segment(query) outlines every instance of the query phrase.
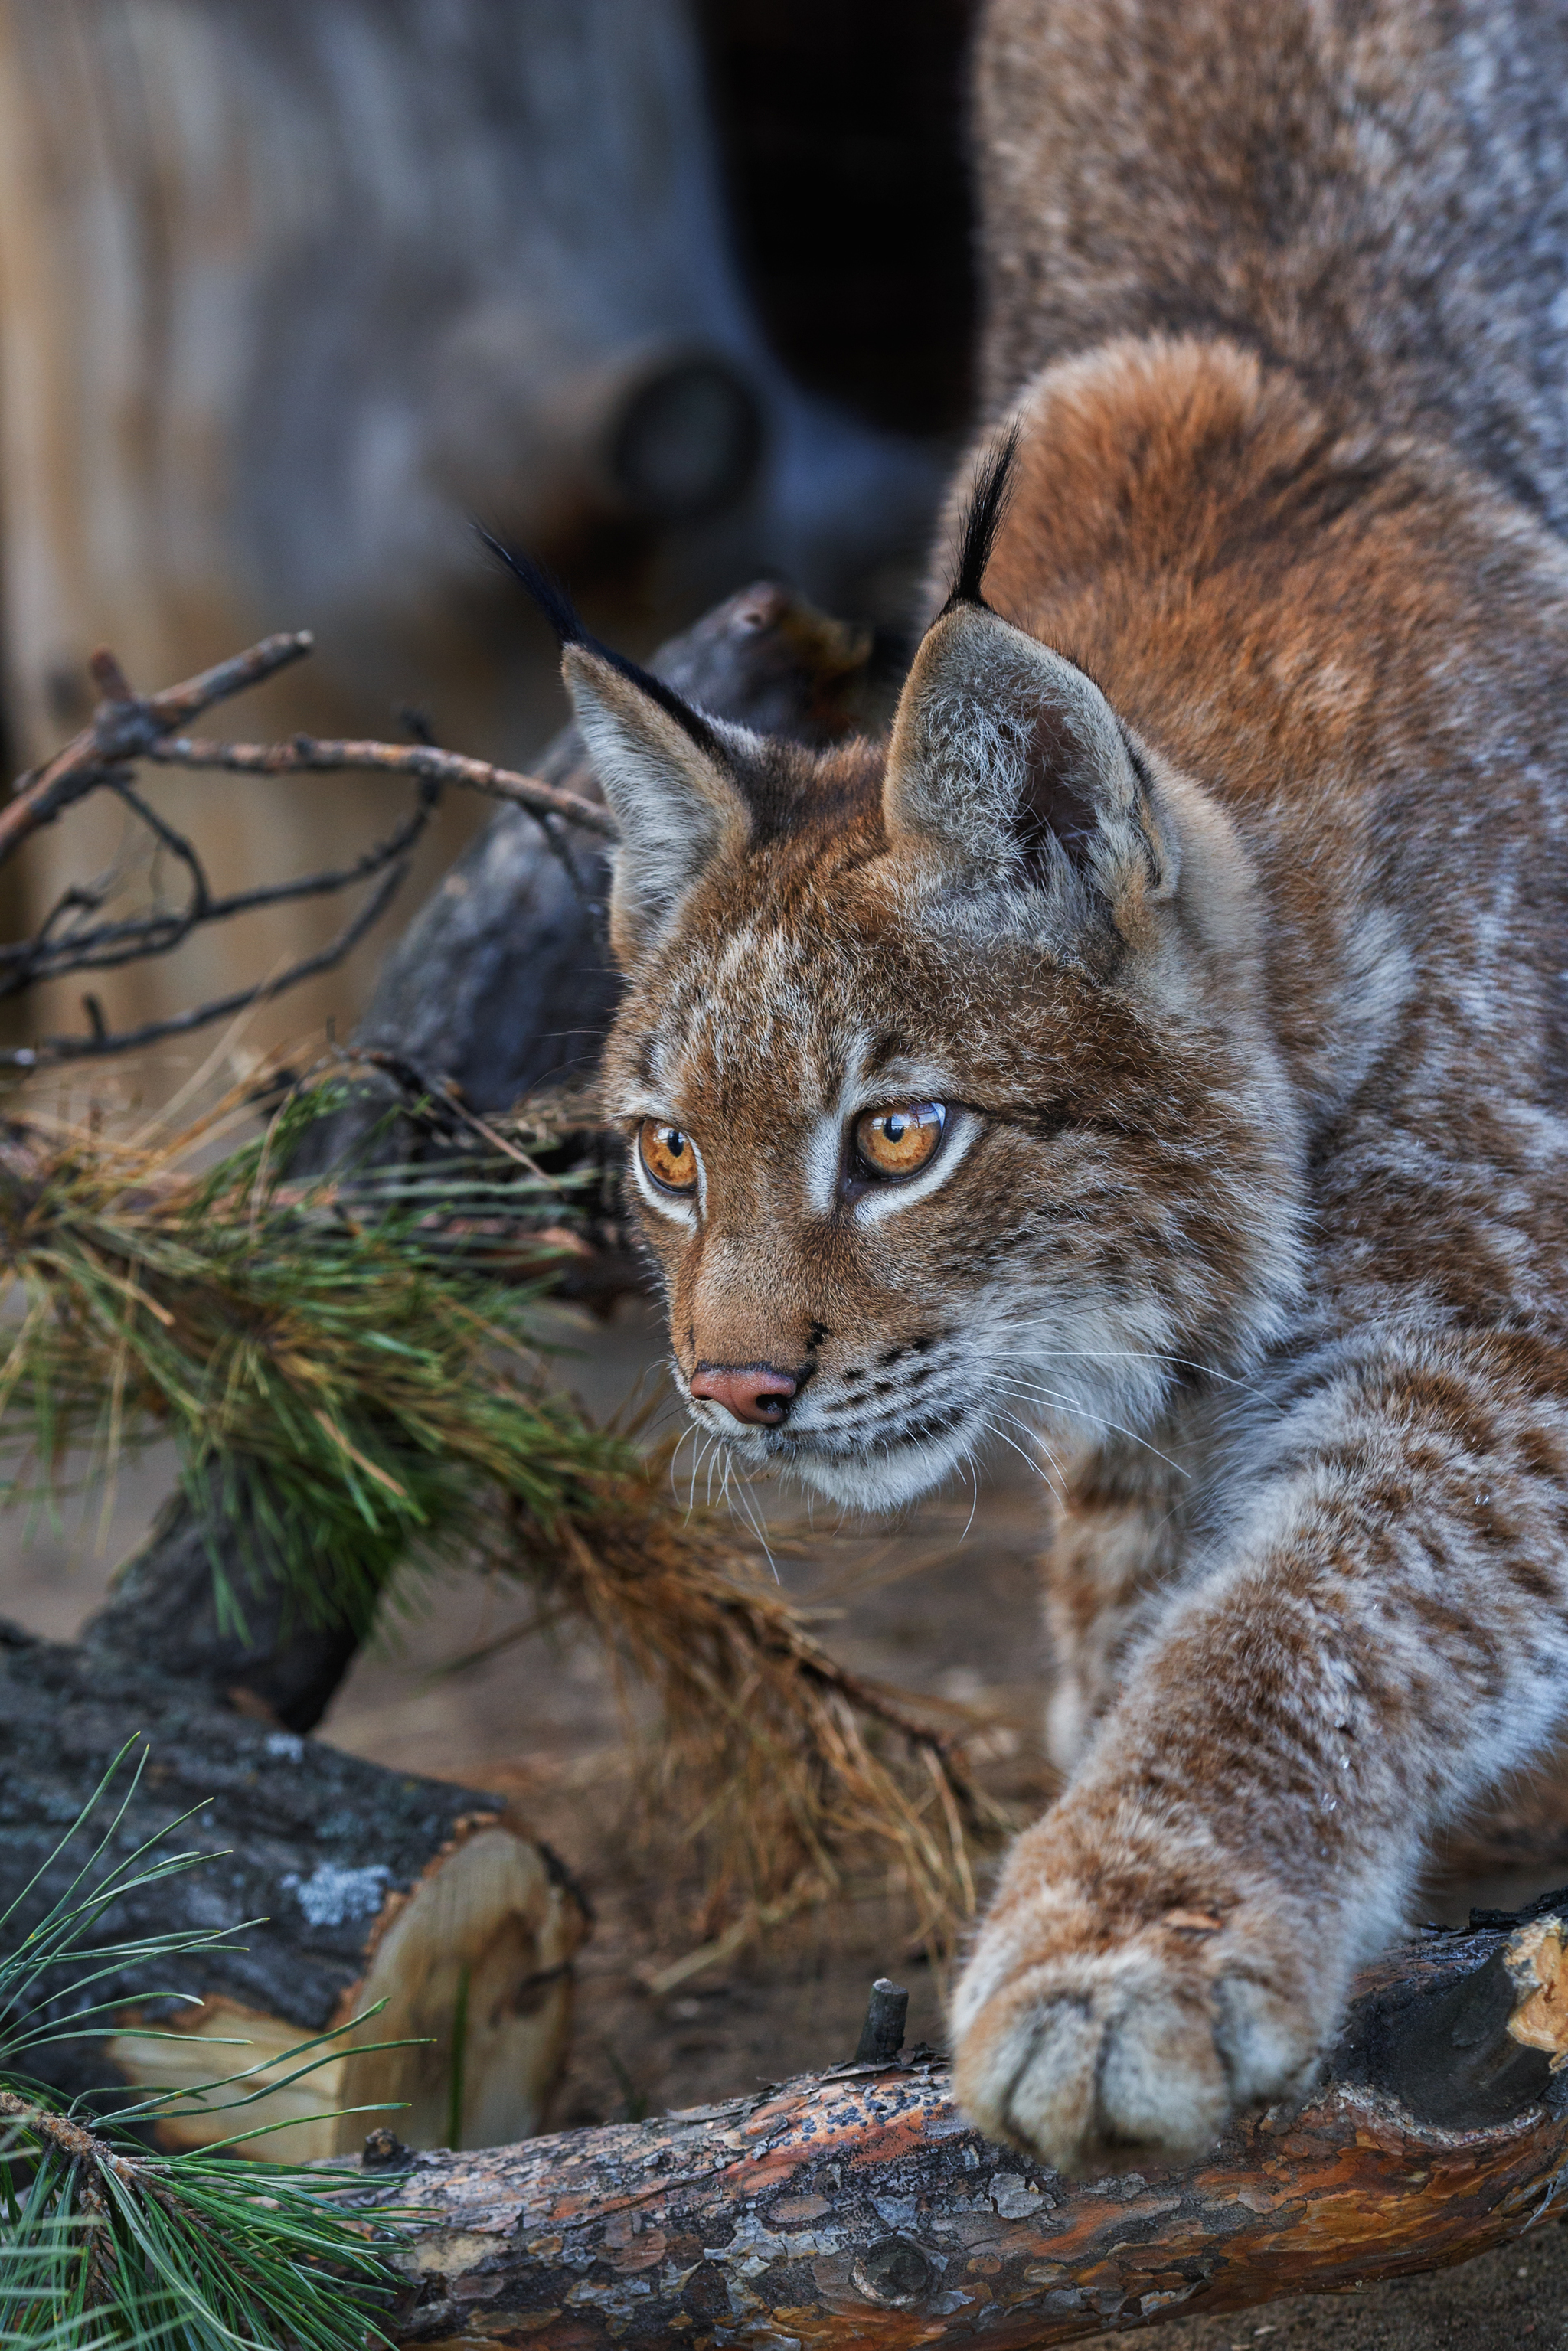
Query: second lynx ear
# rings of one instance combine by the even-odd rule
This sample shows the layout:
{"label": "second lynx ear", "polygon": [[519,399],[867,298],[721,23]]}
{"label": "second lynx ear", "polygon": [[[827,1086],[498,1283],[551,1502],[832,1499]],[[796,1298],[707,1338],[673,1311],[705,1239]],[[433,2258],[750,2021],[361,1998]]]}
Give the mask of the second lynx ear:
{"label": "second lynx ear", "polygon": [[1048,881],[1063,864],[1096,883],[1113,904],[1134,878],[1157,895],[1167,895],[1176,880],[1174,847],[1156,817],[1148,783],[1104,695],[1082,670],[983,607],[962,603],[940,617],[924,639],[901,698],[890,747],[884,808],[889,836],[919,839],[949,862]]}

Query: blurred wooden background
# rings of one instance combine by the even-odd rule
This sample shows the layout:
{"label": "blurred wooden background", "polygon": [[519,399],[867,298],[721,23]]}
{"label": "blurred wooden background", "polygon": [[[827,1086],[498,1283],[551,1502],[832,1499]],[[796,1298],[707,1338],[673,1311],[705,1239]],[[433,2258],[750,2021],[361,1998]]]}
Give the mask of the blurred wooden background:
{"label": "blurred wooden background", "polygon": [[[961,126],[963,54],[975,1],[575,0],[0,0],[0,605],[8,768],[43,757],[86,716],[86,656],[108,642],[140,687],[164,685],[274,628],[312,628],[316,658],[219,716],[231,734],[397,733],[399,705],[419,706],[444,744],[522,763],[562,710],[549,638],[475,543],[475,517],[555,564],[602,632],[640,652],[750,578],[785,576],[832,608],[896,632],[906,617],[945,465],[967,413],[972,295]],[[157,802],[202,848],[221,887],[341,862],[402,814],[404,793],[387,780],[163,777]],[[267,974],[332,935],[344,909],[317,903],[252,915],[102,989],[111,1021],[153,1018]],[[450,803],[399,906],[348,964],[252,1018],[250,1048],[347,1029],[388,943],[485,810]],[[127,850],[116,819],[98,803],[40,837],[4,920],[30,924],[72,879],[108,871]],[[74,1004],[38,997],[9,1019],[13,1038],[78,1023]],[[201,1036],[171,1057],[176,1073],[212,1048]]]}

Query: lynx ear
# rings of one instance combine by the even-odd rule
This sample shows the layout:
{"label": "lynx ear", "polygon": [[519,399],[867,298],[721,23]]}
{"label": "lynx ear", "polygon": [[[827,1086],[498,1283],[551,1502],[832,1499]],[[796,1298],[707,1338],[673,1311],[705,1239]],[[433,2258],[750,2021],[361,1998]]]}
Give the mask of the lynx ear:
{"label": "lynx ear", "polygon": [[955,601],[927,632],[904,688],[891,739],[883,810],[889,837],[919,840],[947,863],[1045,884],[1074,875],[1119,909],[1130,890],[1141,900],[1171,894],[1176,879],[1176,840],[1155,807],[1153,783],[1102,692],[1084,672],[979,603]]}
{"label": "lynx ear", "polygon": [[543,567],[476,525],[479,538],[543,611],[561,648],[563,674],[593,768],[618,824],[620,841],[613,856],[610,930],[612,949],[622,965],[632,961],[664,924],[692,882],[724,846],[748,834],[750,816],[738,789],[732,756],[740,733],[710,720],[657,676],[601,644],[587,632],[564,586]]}
{"label": "lynx ear", "polygon": [[563,673],[593,768],[619,825],[620,843],[614,854],[611,917],[611,943],[619,961],[629,962],[648,943],[707,863],[725,848],[743,842],[749,830],[749,815],[734,777],[721,729],[652,680],[643,682],[597,648],[579,643],[564,647]]}

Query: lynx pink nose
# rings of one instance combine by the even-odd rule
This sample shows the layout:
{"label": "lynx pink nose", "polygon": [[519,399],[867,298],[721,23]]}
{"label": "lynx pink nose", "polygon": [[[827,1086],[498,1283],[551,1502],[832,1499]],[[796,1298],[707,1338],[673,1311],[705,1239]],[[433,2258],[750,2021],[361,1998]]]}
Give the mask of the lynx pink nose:
{"label": "lynx pink nose", "polygon": [[797,1391],[798,1379],[764,1363],[742,1366],[699,1364],[688,1384],[692,1396],[719,1403],[735,1419],[748,1426],[777,1426],[783,1420],[788,1404]]}

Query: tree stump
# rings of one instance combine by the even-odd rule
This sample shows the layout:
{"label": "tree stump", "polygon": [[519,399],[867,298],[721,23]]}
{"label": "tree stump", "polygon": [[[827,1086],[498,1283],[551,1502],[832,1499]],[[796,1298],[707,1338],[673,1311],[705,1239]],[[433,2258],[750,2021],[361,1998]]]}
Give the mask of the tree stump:
{"label": "tree stump", "polygon": [[[258,2122],[286,2124],[248,2150],[267,2159],[296,2161],[359,2148],[374,2117],[328,2110],[400,2101],[384,2120],[413,2147],[493,2143],[537,2132],[568,2051],[574,1954],[587,1931],[586,1909],[562,1867],[490,1794],[391,1771],[218,1708],[172,1679],[132,1670],[111,1657],[41,1641],[0,1623],[0,1911],[24,1891],[127,1740],[142,1733],[151,1750],[139,1787],[92,1878],[193,1805],[205,1806],[175,1832],[171,1846],[214,1858],[117,1900],[104,1915],[104,1941],[251,1923],[228,1944],[110,1977],[57,2014],[93,1998],[120,2003],[108,2035],[30,2052],[26,2069],[70,2093],[116,2082],[186,2089],[255,2064],[277,2064],[289,2048],[385,2001],[353,2043],[407,2039],[424,2045],[338,2051],[318,2072],[238,2113],[192,2106],[157,2131],[165,2145],[210,2144]],[[107,1803],[25,1899],[5,1931],[19,1939],[86,1859],[114,1813]],[[199,2010],[146,1994],[196,1994]],[[249,2047],[214,2045],[237,2034]]]}

